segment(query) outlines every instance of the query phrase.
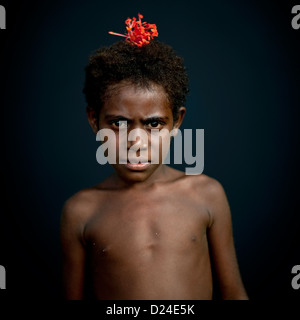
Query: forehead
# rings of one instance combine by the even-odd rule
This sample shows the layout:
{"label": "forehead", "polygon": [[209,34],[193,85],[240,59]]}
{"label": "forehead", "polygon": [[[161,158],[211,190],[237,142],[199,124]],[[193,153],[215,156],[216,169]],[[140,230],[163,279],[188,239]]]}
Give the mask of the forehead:
{"label": "forehead", "polygon": [[125,116],[132,117],[133,115],[143,117],[150,116],[156,114],[168,114],[172,112],[167,95],[162,86],[154,84],[150,84],[147,88],[132,84],[125,83],[116,85],[108,89],[108,93],[104,101],[104,103],[100,113],[103,115],[107,113],[112,114],[116,113]]}

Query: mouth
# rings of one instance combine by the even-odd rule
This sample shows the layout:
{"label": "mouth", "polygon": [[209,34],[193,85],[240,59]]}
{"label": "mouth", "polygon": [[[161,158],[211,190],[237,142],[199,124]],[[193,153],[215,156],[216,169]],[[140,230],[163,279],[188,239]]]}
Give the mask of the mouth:
{"label": "mouth", "polygon": [[151,164],[150,161],[144,160],[146,161],[142,161],[138,163],[130,163],[128,160],[126,165],[125,163],[125,165],[129,170],[136,171],[142,171],[148,168],[150,165]]}

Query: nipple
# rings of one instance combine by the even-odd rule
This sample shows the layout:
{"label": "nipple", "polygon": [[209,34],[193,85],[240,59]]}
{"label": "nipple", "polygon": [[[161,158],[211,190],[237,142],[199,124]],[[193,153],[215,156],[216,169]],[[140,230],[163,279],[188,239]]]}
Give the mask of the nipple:
{"label": "nipple", "polygon": [[106,246],[104,246],[100,249],[100,253],[104,253],[103,254],[108,252],[110,249],[110,245]]}

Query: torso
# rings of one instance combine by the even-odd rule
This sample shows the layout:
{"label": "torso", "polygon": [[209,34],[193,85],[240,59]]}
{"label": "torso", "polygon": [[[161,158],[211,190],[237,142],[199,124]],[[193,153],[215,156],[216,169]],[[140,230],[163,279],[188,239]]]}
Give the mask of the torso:
{"label": "torso", "polygon": [[212,279],[208,245],[207,240],[207,231],[210,221],[210,216],[205,201],[205,197],[194,188],[194,178],[185,176],[172,182],[154,185],[144,190],[106,190],[102,188],[91,190],[91,198],[94,203],[93,212],[86,221],[83,235],[88,254],[87,258],[88,272],[93,280],[93,293],[96,299],[131,299],[135,300],[168,299],[172,300],[181,299],[212,299]]}

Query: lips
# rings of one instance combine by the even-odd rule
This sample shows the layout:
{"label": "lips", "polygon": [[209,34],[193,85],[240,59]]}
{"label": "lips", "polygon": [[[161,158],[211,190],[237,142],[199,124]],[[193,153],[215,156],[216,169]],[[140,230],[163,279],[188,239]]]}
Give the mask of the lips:
{"label": "lips", "polygon": [[147,160],[143,161],[142,161],[138,163],[130,163],[128,160],[126,165],[125,163],[125,165],[129,170],[136,171],[141,171],[145,170],[149,167],[151,163]]}

